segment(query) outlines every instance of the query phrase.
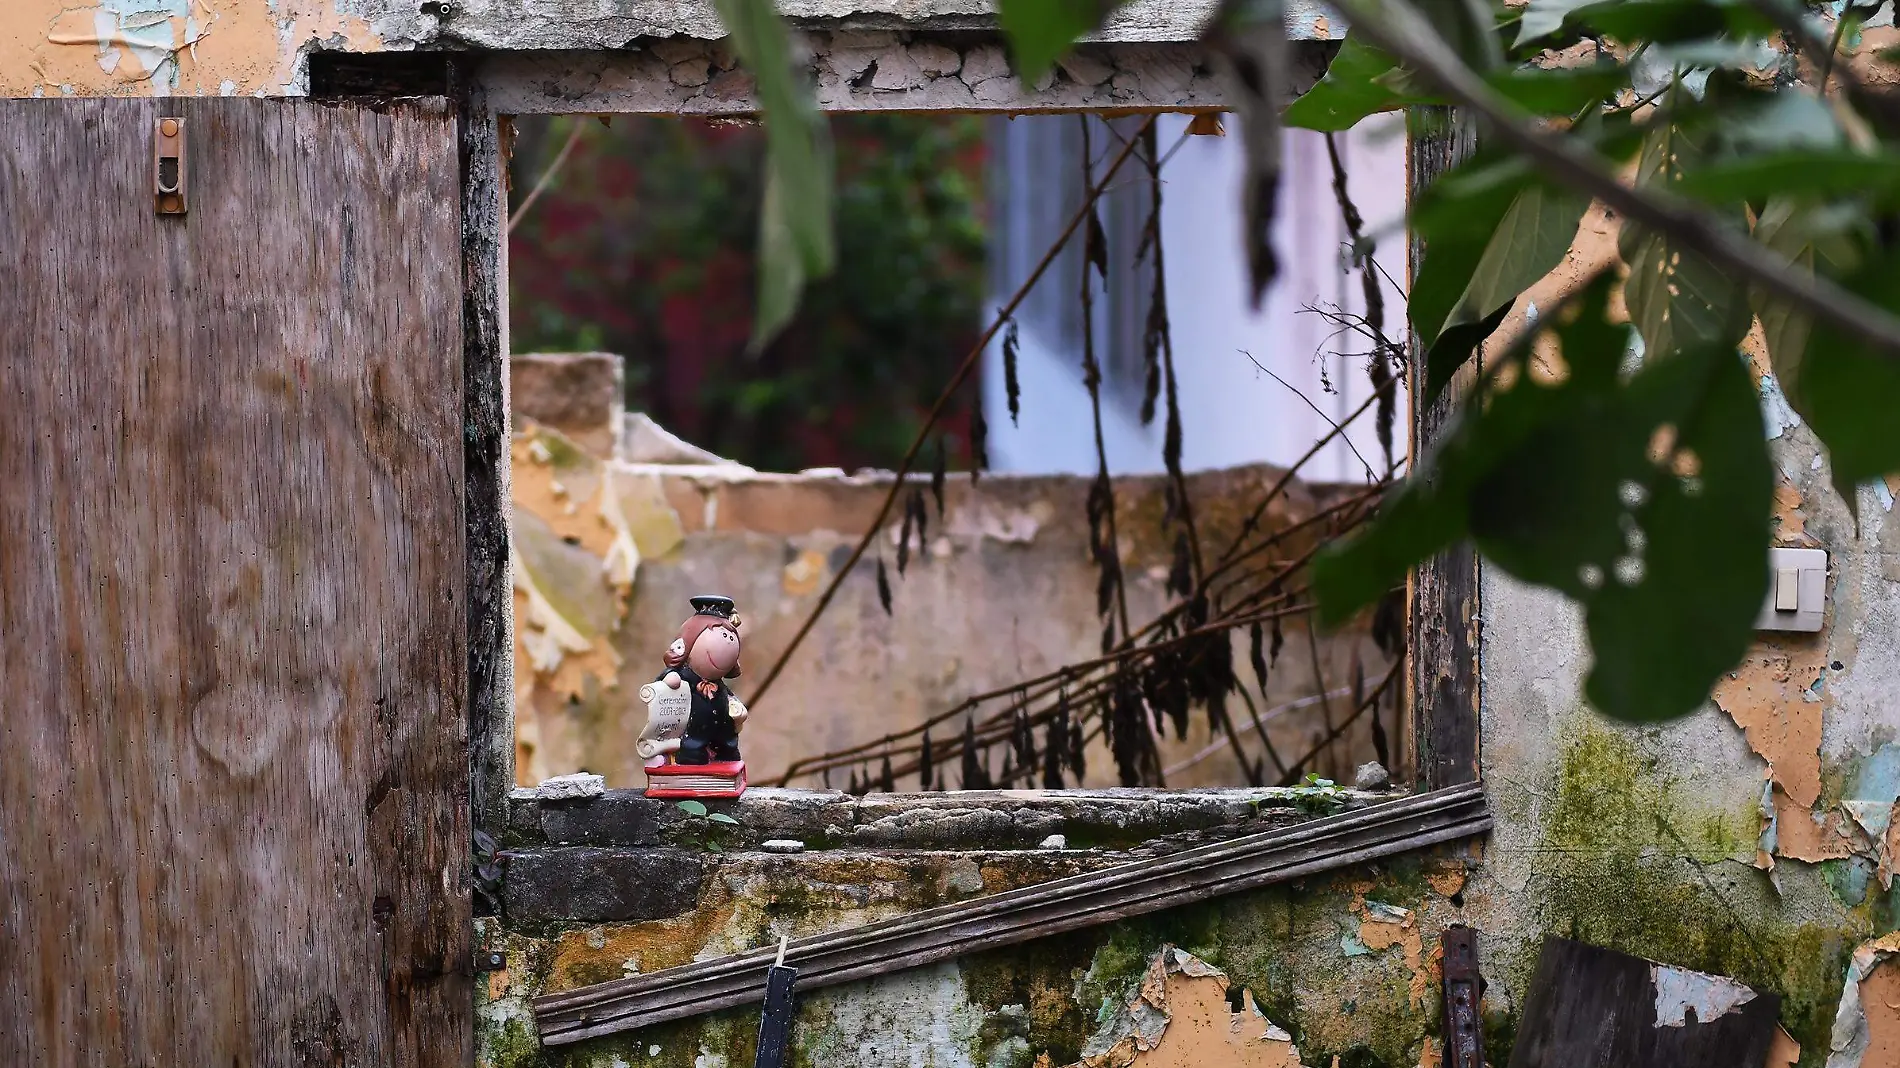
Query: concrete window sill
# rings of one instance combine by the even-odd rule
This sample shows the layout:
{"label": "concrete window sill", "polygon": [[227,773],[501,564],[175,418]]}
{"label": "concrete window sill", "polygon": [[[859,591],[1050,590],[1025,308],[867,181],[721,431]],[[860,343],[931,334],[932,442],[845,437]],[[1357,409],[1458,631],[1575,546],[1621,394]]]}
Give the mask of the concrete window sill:
{"label": "concrete window sill", "polygon": [[532,787],[513,790],[505,845],[512,849],[582,846],[630,848],[665,846],[704,849],[715,842],[721,852],[758,850],[767,842],[799,842],[803,851],[844,850],[1008,851],[1045,850],[1161,853],[1203,842],[1268,830],[1405,796],[1402,792],[1346,791],[1329,800],[1303,788],[1019,790],[870,794],[860,797],[837,791],[753,788],[741,799],[705,801],[708,812],[729,815],[736,823],[713,823],[682,810],[675,801],[648,799],[638,790],[610,790],[592,797],[549,800]]}

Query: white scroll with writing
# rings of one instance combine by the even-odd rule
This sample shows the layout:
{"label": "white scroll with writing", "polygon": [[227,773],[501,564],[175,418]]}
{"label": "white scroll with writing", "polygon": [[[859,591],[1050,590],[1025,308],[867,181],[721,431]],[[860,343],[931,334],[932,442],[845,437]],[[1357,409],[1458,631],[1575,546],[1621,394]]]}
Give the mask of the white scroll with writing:
{"label": "white scroll with writing", "polygon": [[662,682],[653,682],[641,686],[640,697],[647,707],[649,719],[636,740],[636,752],[644,760],[650,761],[679,749],[692,708],[692,689],[683,683],[675,689]]}

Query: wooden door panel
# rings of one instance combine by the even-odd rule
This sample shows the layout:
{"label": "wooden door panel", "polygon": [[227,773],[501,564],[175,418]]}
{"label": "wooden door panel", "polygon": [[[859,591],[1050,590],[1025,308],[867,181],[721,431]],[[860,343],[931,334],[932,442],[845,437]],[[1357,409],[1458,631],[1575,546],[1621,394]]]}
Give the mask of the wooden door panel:
{"label": "wooden door panel", "polygon": [[[454,115],[439,101],[370,108],[258,99],[0,101],[0,696],[0,1064],[79,1066],[465,1065],[471,1058],[463,537],[459,186]],[[184,117],[189,213],[162,217],[154,209],[151,144],[159,116]]]}

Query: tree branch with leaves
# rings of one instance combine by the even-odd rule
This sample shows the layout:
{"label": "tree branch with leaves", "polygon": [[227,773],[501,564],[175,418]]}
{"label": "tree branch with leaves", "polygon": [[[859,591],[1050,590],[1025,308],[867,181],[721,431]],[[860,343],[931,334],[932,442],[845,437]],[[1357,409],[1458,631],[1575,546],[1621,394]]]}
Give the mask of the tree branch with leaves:
{"label": "tree branch with leaves", "polygon": [[[1873,7],[1849,2],[1835,24],[1791,0],[1533,0],[1519,8],[1478,0],[1338,0],[1353,27],[1318,84],[1285,107],[1274,95],[1289,62],[1279,0],[1225,0],[1210,19],[1203,43],[1225,71],[1249,165],[1240,207],[1255,302],[1276,274],[1271,242],[1282,124],[1337,133],[1380,111],[1450,103],[1480,123],[1477,155],[1443,175],[1409,206],[1408,226],[1425,251],[1406,300],[1423,403],[1453,383],[1532,287],[1562,261],[1592,200],[1616,214],[1624,279],[1604,275],[1573,292],[1461,387],[1457,416],[1361,533],[1315,560],[1312,583],[1323,617],[1337,623],[1378,602],[1430,555],[1465,539],[1510,576],[1560,592],[1582,606],[1594,661],[1585,696],[1614,718],[1651,722],[1690,713],[1745,653],[1767,587],[1773,478],[1756,384],[1737,348],[1758,321],[1779,387],[1825,448],[1834,484],[1852,509],[1861,483],[1900,471],[1900,437],[1889,425],[1900,391],[1900,105],[1837,54]],[[1097,30],[1118,5],[1102,0],[998,0],[1018,77],[1031,84],[1076,40]],[[808,208],[817,149],[806,96],[760,78],[767,123],[784,130],[781,218],[822,219]],[[747,65],[790,71],[781,33],[754,32],[739,41]],[[760,242],[773,300],[797,289],[784,237]],[[778,25],[768,0],[721,0],[742,26]],[[823,266],[822,244],[802,230],[803,268]],[[1837,93],[1801,83],[1798,57]],[[1758,70],[1764,52],[1782,69]]]}

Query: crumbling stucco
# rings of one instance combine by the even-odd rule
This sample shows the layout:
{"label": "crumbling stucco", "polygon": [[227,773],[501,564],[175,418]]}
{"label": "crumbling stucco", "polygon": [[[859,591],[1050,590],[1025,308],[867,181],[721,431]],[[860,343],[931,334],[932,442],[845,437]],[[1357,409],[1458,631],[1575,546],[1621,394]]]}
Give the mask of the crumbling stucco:
{"label": "crumbling stucco", "polygon": [[[1203,1068],[1211,1064],[1232,1068],[1302,1068],[1299,1053],[1290,1033],[1270,1020],[1246,988],[1233,988],[1227,974],[1189,953],[1165,944],[1154,958],[1131,1001],[1089,1043],[1086,1054],[1067,1068]],[[1046,1051],[1037,1056],[1036,1068],[1049,1068],[1051,1061]]]}
{"label": "crumbling stucco", "polygon": [[[1397,950],[1348,958],[1339,946],[1341,923],[1354,921],[1353,901],[1366,893],[1414,916],[1422,938],[1431,943],[1462,910],[1430,889],[1465,866],[1453,853],[1381,864],[1353,877],[1314,879],[947,962],[882,978],[803,992],[799,997],[792,1064],[817,1068],[1100,1066],[1172,1068],[1217,1064],[1328,1068],[1336,1063],[1373,1068],[1436,1068],[1441,1062],[1428,1034],[1432,1016],[1411,1006],[1410,970]],[[917,908],[934,893],[990,893],[1057,875],[1042,851],[1023,850],[1017,867],[999,869],[1001,854],[871,855],[838,849],[819,867],[770,870],[763,866],[796,860],[741,853],[717,861],[734,874],[708,879],[706,894],[726,894],[732,908],[699,908],[674,920],[631,924],[574,924],[530,934],[513,925],[482,921],[479,939],[506,957],[506,972],[490,975],[482,991],[480,1064],[487,1068],[630,1064],[673,1068],[710,1063],[750,1064],[757,1010],[734,1010],[543,1053],[534,1041],[528,1000],[541,993],[724,952],[726,947],[770,945],[779,931],[830,930]],[[948,890],[960,855],[984,873],[982,889]],[[800,892],[808,872],[816,893]]]}
{"label": "crumbling stucco", "polygon": [[[381,9],[397,5],[343,0],[104,0],[70,5],[57,0],[20,0],[0,15],[0,96],[177,95],[275,95],[300,92],[305,55],[317,48],[362,52],[378,51],[389,45]],[[403,3],[405,22],[414,18],[416,5]]]}
{"label": "crumbling stucco", "polygon": [[[1587,665],[1579,617],[1562,599],[1484,571],[1484,773],[1502,815],[1488,862],[1467,894],[1495,918],[1479,924],[1496,953],[1487,976],[1501,994],[1520,996],[1537,930],[1556,930],[1675,964],[1731,976],[1784,997],[1782,1016],[1793,1036],[1781,1054],[1806,1068],[1817,1068],[1830,1057],[1830,1026],[1858,985],[1848,980],[1848,947],[1890,926],[1893,811],[1900,784],[1891,694],[1900,691],[1900,541],[1878,485],[1861,490],[1858,526],[1830,485],[1824,456],[1810,430],[1786,409],[1766,362],[1757,328],[1741,347],[1762,386],[1763,421],[1777,480],[1774,533],[1778,544],[1827,549],[1830,561],[1827,622],[1821,634],[1764,634],[1735,671],[1720,681],[1706,711],[1660,727],[1641,729],[1610,725],[1582,706],[1580,678]],[[1613,254],[1616,224],[1598,209],[1586,218],[1570,260],[1544,286],[1551,300]],[[1881,1005],[1873,1029],[1900,1018],[1900,1008]]]}
{"label": "crumbling stucco", "polygon": [[[1053,110],[1216,110],[1225,105],[1224,88],[1205,50],[1193,43],[1101,43],[1081,45],[1030,87],[1012,72],[1003,40],[990,34],[944,34],[891,30],[816,30],[804,36],[819,106],[831,111],[902,110],[990,110],[1014,113]],[[526,53],[496,57],[482,68],[494,109],[509,114],[584,112],[727,115],[755,111],[752,81],[724,43],[674,37],[641,42],[633,51]],[[1291,49],[1292,64],[1280,74],[1289,93],[1302,92],[1323,74],[1328,50],[1316,46]]]}
{"label": "crumbling stucco", "polygon": [[[416,2],[412,0],[101,0],[69,6],[54,0],[23,0],[0,15],[0,95],[299,95],[308,89],[308,57],[319,51],[362,53],[424,49],[475,49],[501,52],[626,51],[660,62],[652,91],[674,86],[703,90],[704,110],[722,110],[725,102],[750,95],[745,79],[691,57],[667,60],[657,56],[726,36],[709,0],[635,0],[603,6],[590,0]],[[843,36],[901,31],[944,38],[995,33],[995,19],[986,0],[794,0],[779,5],[795,24]],[[1196,40],[1215,4],[1210,1],[1135,0],[1121,8],[1094,39],[1102,42],[1186,45]],[[909,78],[956,76],[955,48],[925,40],[869,48],[884,67],[867,88],[889,92],[915,89]],[[1338,40],[1345,23],[1309,0],[1287,4],[1287,29],[1295,41]],[[1179,85],[1124,87],[1119,98],[1144,106],[1176,106],[1190,78]],[[1175,60],[1134,60],[1129,76],[1171,82]],[[965,106],[992,106],[974,95],[978,79]],[[912,106],[948,106],[916,97]],[[830,41],[820,38],[815,54],[822,55]],[[836,68],[820,63],[820,77]]]}
{"label": "crumbling stucco", "polygon": [[1869,1068],[1900,1063],[1900,932],[1893,932],[1857,947],[1849,967],[1838,1016],[1833,1029],[1826,1068]]}

